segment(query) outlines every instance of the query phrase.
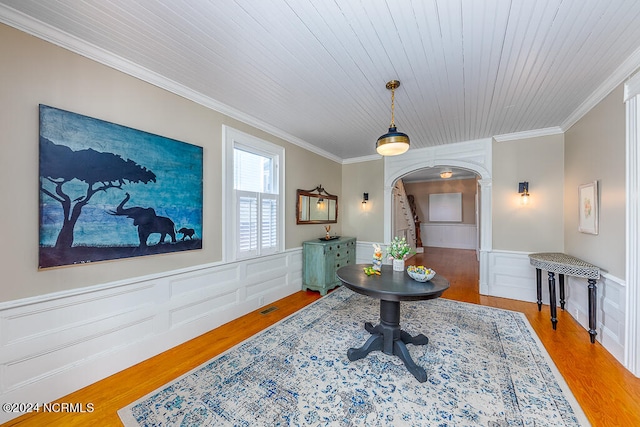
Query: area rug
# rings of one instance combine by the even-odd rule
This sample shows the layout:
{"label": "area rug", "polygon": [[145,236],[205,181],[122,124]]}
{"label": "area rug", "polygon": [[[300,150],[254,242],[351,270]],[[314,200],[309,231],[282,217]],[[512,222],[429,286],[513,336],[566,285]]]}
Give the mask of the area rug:
{"label": "area rug", "polygon": [[401,303],[401,326],[413,336],[423,332],[430,340],[425,346],[407,346],[414,361],[427,370],[427,381],[421,384],[406,369],[399,358],[375,351],[363,359],[351,362],[346,358],[349,347],[360,347],[370,335],[362,328],[365,320],[376,324],[379,318],[379,301],[353,292],[345,288],[340,288],[145,397],[118,411],[125,426],[437,426],[588,426],[587,419],[522,313],[441,299]]}

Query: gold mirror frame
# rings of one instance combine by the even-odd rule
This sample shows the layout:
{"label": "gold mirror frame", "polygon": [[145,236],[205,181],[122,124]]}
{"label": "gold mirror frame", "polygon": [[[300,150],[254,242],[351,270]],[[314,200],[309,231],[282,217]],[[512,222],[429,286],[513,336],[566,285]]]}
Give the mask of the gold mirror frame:
{"label": "gold mirror frame", "polygon": [[328,193],[321,185],[311,190],[306,190],[298,189],[296,201],[296,224],[320,224],[337,223],[338,211],[338,196]]}

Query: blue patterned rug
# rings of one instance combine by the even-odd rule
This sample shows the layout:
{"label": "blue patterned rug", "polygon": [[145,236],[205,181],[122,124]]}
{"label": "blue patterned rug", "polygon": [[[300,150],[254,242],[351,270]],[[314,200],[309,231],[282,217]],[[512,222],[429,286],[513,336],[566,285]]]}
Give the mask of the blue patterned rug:
{"label": "blue patterned rug", "polygon": [[401,303],[401,327],[412,335],[423,333],[430,339],[425,346],[407,345],[414,362],[426,369],[428,380],[421,384],[407,371],[399,358],[375,351],[363,359],[351,362],[346,357],[349,347],[360,347],[370,335],[362,328],[365,320],[376,324],[379,318],[379,301],[353,292],[345,288],[339,289],[145,397],[118,411],[125,426],[439,426],[588,426],[586,418],[524,316],[520,313],[442,299]]}

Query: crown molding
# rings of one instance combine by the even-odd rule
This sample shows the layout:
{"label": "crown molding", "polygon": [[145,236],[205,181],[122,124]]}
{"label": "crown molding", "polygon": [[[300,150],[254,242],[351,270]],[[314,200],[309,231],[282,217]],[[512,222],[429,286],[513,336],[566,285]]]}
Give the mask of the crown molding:
{"label": "crown molding", "polygon": [[638,48],[590,95],[560,126],[565,132],[592,109],[618,86],[633,74],[640,66],[640,48]]}
{"label": "crown molding", "polygon": [[75,53],[163,89],[263,131],[337,163],[342,163],[343,159],[313,145],[280,129],[243,112],[202,94],[135,63],[112,53],[15,10],[0,3],[0,22]]}
{"label": "crown molding", "polygon": [[364,162],[378,160],[384,158],[380,155],[376,154],[373,155],[365,156],[349,158],[345,159],[342,160],[342,164],[351,164]]}
{"label": "crown molding", "polygon": [[519,140],[537,137],[553,135],[562,134],[564,130],[560,127],[548,127],[550,128],[545,128],[533,130],[497,135],[492,138],[498,142],[502,142]]}
{"label": "crown molding", "polygon": [[[0,22],[112,68],[161,88],[261,130],[323,157],[338,163],[347,164],[375,160],[381,158],[377,155],[343,159],[317,147],[276,127],[209,97],[203,95],[139,65],[62,31],[0,3]],[[493,136],[497,142],[509,141],[556,134],[565,132],[593,108],[613,90],[635,72],[640,65],[640,48],[635,51],[558,127]]]}

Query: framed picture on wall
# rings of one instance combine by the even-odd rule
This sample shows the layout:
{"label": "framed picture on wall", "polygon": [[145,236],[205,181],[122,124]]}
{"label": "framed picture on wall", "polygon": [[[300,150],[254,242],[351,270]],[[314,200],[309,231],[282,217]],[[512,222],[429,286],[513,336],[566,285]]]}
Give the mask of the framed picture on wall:
{"label": "framed picture on wall", "polygon": [[439,193],[429,194],[429,222],[462,222],[462,193],[458,192],[459,193]]}
{"label": "framed picture on wall", "polygon": [[580,232],[598,235],[598,189],[597,180],[586,184],[579,185],[578,190],[579,199],[578,204],[579,212],[579,224],[578,228]]}
{"label": "framed picture on wall", "polygon": [[182,251],[202,249],[203,148],[198,146],[71,112],[40,104],[40,234],[39,269]]}

